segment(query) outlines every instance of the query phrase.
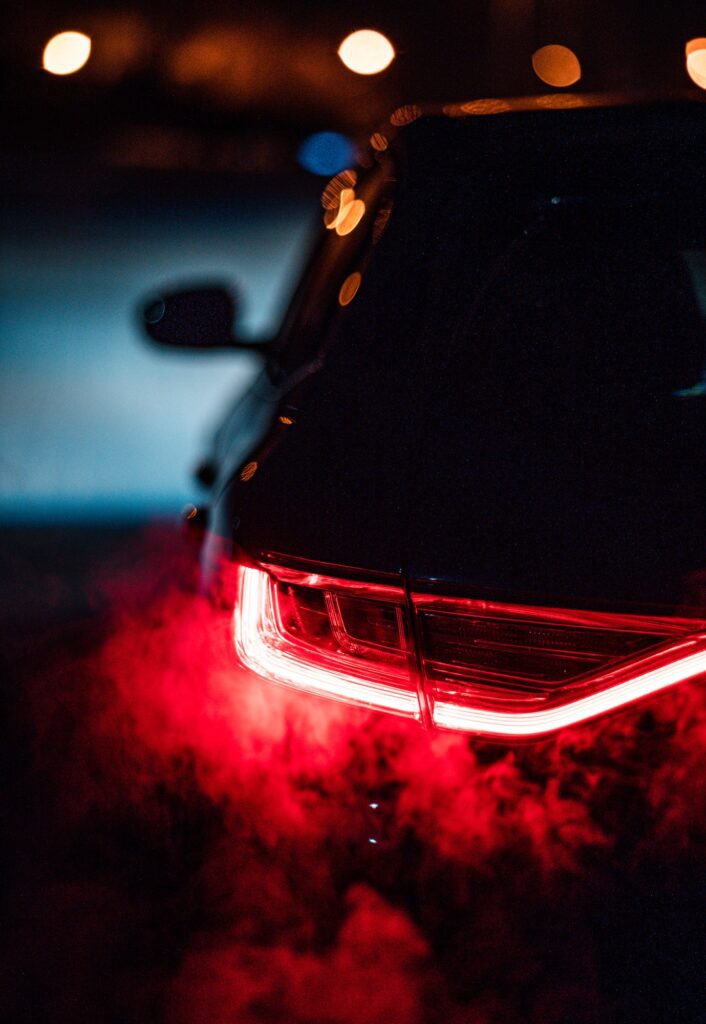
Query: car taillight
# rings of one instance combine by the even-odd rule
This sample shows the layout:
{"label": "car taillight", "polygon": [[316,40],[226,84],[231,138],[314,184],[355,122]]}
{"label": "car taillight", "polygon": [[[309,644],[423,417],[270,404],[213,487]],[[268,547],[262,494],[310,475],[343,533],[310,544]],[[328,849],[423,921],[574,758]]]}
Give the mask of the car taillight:
{"label": "car taillight", "polygon": [[325,696],[414,717],[437,726],[499,736],[534,736],[580,722],[706,672],[706,620],[556,609],[407,593],[402,586],[347,580],[269,565],[262,568],[241,567],[235,615],[235,644],[241,663],[267,679]]}
{"label": "car taillight", "polygon": [[348,581],[279,568],[262,569],[241,567],[235,617],[235,644],[241,662],[267,679],[329,697],[412,716],[419,714],[419,703],[410,663],[412,655],[405,612],[406,595],[401,587]]}
{"label": "car taillight", "polygon": [[548,608],[480,601],[415,595],[412,599],[419,624],[422,671],[433,706],[434,723],[444,727],[498,735],[517,736],[541,734],[591,718],[706,671],[706,621]]}

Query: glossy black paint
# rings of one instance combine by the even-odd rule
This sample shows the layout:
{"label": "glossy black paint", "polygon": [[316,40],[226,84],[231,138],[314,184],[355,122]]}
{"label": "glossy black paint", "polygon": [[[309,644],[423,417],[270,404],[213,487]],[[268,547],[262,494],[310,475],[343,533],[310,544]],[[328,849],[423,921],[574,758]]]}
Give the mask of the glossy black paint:
{"label": "glossy black paint", "polygon": [[[684,282],[665,278],[664,259],[651,252],[650,213],[666,200],[680,225],[677,246],[702,245],[706,219],[706,105],[697,101],[528,111],[475,118],[422,117],[403,131],[374,175],[398,179],[390,229],[364,274],[365,302],[354,301],[342,325],[305,332],[295,304],[267,367],[217,435],[212,460],[219,470],[212,494],[211,533],[253,556],[266,552],[374,572],[402,573],[421,587],[579,605],[672,608],[686,601],[705,605],[703,574],[706,567],[706,398],[678,399],[674,393],[702,380],[705,351],[702,323]],[[597,237],[591,275],[555,258],[563,223],[577,228],[590,249]],[[588,323],[596,300],[621,316],[621,344],[597,351]],[[535,318],[526,296],[549,278],[559,321]],[[483,239],[466,263],[457,259],[460,233],[473,230]],[[304,292],[331,257],[318,255],[304,280]],[[518,345],[517,317],[525,317],[527,329]],[[562,378],[562,390],[549,392],[544,383]],[[624,294],[610,293],[616,273]],[[482,309],[482,328],[467,327]]]}

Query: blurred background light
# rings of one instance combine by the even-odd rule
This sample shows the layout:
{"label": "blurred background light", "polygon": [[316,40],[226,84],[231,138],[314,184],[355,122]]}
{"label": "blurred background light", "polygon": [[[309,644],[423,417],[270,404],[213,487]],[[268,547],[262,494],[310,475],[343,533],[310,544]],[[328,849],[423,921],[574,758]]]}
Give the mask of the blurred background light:
{"label": "blurred background light", "polygon": [[298,153],[298,161],[302,167],[314,174],[328,176],[335,174],[349,166],[355,162],[355,149],[351,140],[341,133],[329,131],[322,131],[310,135],[302,144]]}
{"label": "blurred background light", "polygon": [[[331,234],[380,238],[390,215],[390,204],[365,212],[352,153],[368,138],[375,153],[384,154],[397,129],[420,115],[410,98],[443,103],[456,114],[490,114],[512,109],[508,98],[530,91],[579,90],[590,72],[590,90],[679,92],[706,88],[706,41],[700,37],[704,0],[670,0],[661,5],[625,5],[589,0],[543,5],[500,2],[476,6],[471,33],[468,5],[447,5],[442,20],[434,6],[389,5],[380,24],[369,6],[347,16],[322,2],[297,8],[290,0],[269,0],[259,5],[139,5],[82,0],[79,4],[15,4],[3,38],[8,97],[2,182],[5,201],[0,220],[0,510],[93,509],[116,504],[177,509],[196,496],[188,473],[208,444],[211,429],[258,372],[258,355],[175,353],[148,348],[134,332],[134,308],[154,286],[225,277],[243,285],[242,331],[250,338],[270,336],[276,329],[323,211]],[[337,278],[342,303],[355,302],[356,276]],[[48,76],[78,72],[80,77],[60,88]],[[569,45],[542,47],[529,62],[538,44],[549,39]],[[311,207],[323,191],[321,215]]]}
{"label": "blurred background light", "polygon": [[579,60],[572,50],[562,45],[551,44],[540,48],[533,54],[532,63],[535,74],[545,83],[553,87],[562,88],[575,84],[581,78],[581,68]]}
{"label": "blurred background light", "polygon": [[687,72],[694,83],[702,89],[706,89],[706,37],[691,39],[686,45],[686,66]]}
{"label": "blurred background light", "polygon": [[45,70],[55,75],[66,75],[74,73],[82,68],[88,60],[91,52],[91,39],[83,33],[75,31],[64,31],[51,38],[46,45],[43,52],[43,66]]}
{"label": "blurred background light", "polygon": [[358,74],[367,75],[377,74],[389,66],[395,56],[395,51],[390,41],[382,33],[369,29],[362,29],[349,34],[341,43],[338,50],[338,54],[341,60],[346,67]]}

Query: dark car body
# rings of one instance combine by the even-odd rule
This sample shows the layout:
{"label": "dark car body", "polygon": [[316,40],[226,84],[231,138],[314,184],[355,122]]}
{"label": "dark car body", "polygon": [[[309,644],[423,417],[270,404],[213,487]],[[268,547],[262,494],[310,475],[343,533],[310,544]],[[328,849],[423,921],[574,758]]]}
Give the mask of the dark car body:
{"label": "dark car body", "polygon": [[[261,375],[218,432],[209,460],[214,476],[205,564],[214,556],[326,568],[332,575],[397,580],[416,592],[620,613],[706,616],[706,106],[697,99],[637,103],[620,98],[559,97],[456,105],[428,113],[408,107],[395,120],[410,123],[377,139],[366,169],[334,179],[323,196],[327,225]],[[366,213],[339,233],[344,188],[347,202],[362,201]]]}

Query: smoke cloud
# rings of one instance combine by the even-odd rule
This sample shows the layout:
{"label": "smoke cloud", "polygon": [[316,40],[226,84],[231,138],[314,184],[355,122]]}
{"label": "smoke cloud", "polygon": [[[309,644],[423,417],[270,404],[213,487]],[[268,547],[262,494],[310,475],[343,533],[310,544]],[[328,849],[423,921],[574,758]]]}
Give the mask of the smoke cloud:
{"label": "smoke cloud", "polygon": [[54,1020],[163,1021],[167,1024],[307,1024],[585,1024],[607,1021],[695,1020],[700,1000],[698,941],[703,939],[704,901],[697,896],[706,835],[706,701],[702,684],[686,685],[632,709],[531,744],[507,747],[453,734],[426,734],[416,724],[290,693],[235,668],[228,612],[194,593],[194,554],[171,530],[151,530],[125,563],[107,565],[92,583],[102,614],[83,644],[66,635],[29,674],[26,715],[32,743],[28,778],[37,801],[35,834],[17,839],[31,854],[14,893],[19,927],[9,967],[30,1017],[48,1002]]}

